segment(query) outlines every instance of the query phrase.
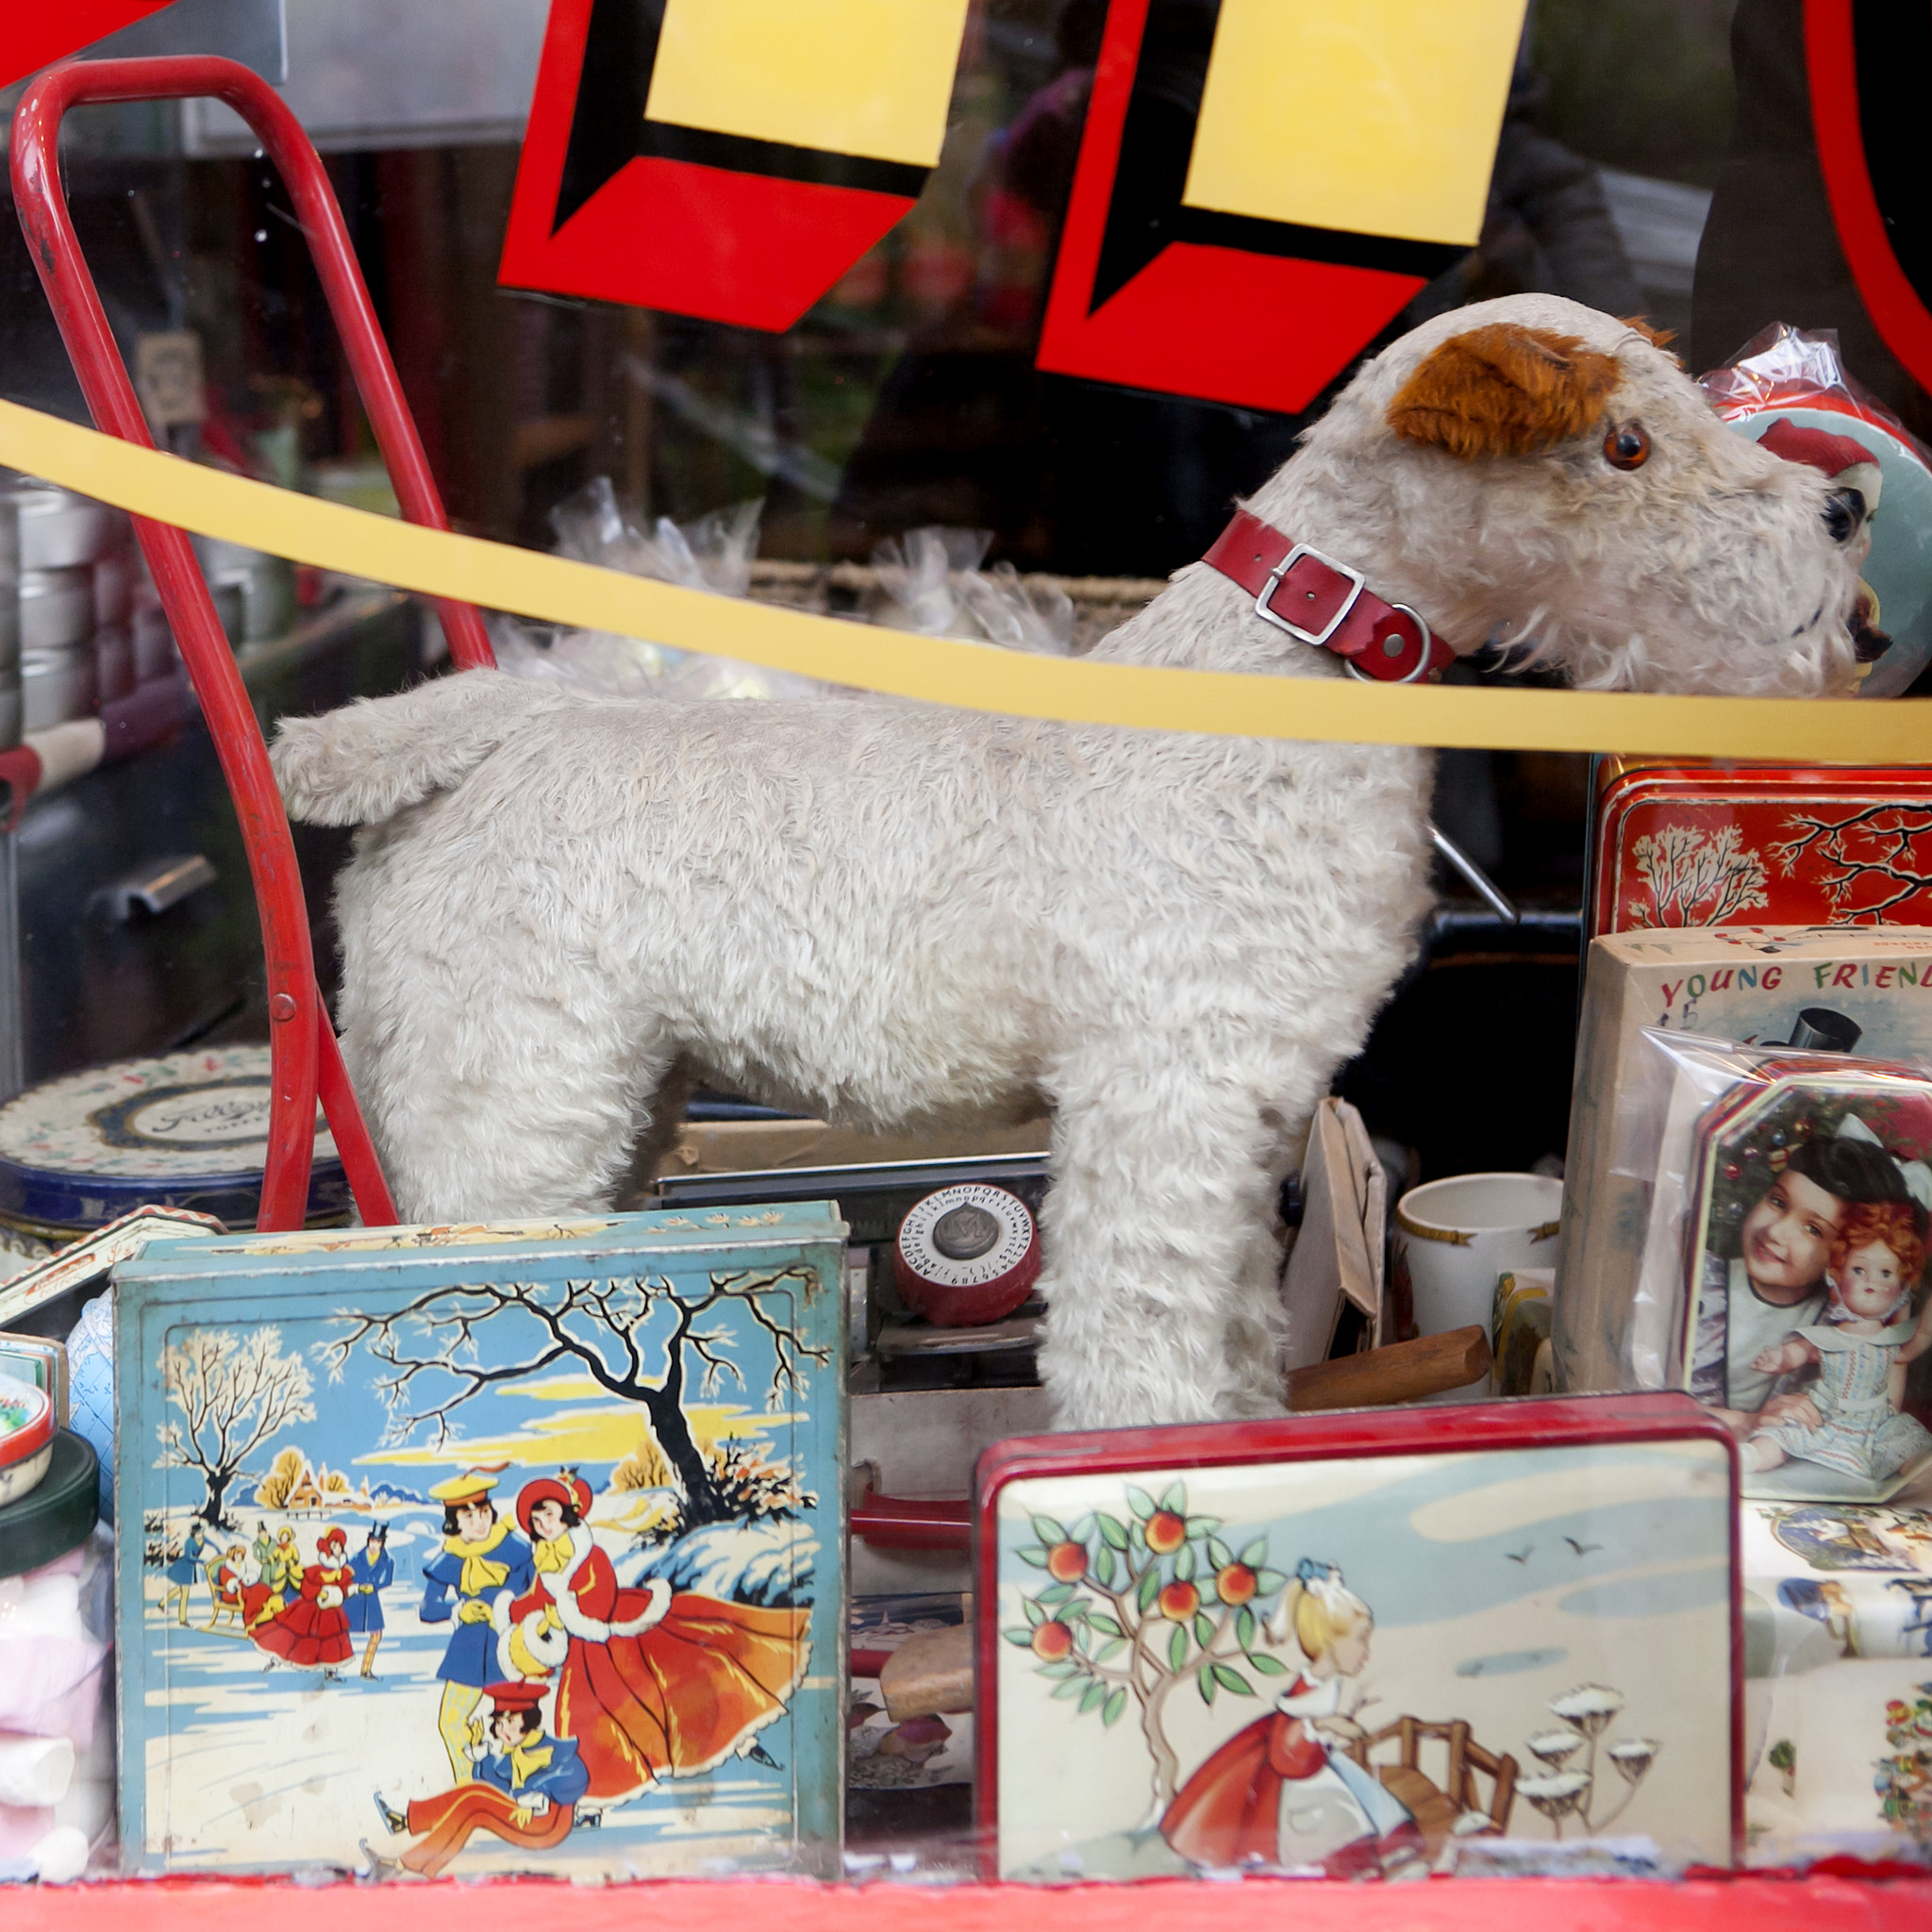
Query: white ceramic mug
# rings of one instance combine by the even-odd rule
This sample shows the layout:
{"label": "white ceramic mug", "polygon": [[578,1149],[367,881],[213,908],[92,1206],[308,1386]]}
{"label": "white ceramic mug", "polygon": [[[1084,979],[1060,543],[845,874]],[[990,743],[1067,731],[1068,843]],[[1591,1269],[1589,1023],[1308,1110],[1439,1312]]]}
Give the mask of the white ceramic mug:
{"label": "white ceramic mug", "polygon": [[[1407,1313],[1418,1335],[1425,1336],[1491,1322],[1497,1275],[1507,1269],[1553,1265],[1561,1214],[1562,1182],[1532,1174],[1489,1173],[1446,1177],[1409,1191],[1398,1201],[1391,1244],[1391,1283],[1398,1328]],[[1406,1284],[1409,1309],[1402,1308]]]}

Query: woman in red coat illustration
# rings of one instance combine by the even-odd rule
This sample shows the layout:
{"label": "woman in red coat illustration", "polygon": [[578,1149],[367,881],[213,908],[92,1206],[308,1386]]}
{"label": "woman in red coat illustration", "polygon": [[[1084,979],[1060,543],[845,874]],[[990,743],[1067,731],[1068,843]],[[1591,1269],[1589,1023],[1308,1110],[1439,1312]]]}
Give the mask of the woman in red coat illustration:
{"label": "woman in red coat illustration", "polygon": [[1291,1630],[1307,1662],[1270,1713],[1246,1726],[1208,1757],[1187,1780],[1161,1818],[1160,1830],[1173,1849],[1198,1865],[1213,1868],[1323,1866],[1332,1876],[1358,1875],[1422,1855],[1424,1843],[1408,1810],[1341,1748],[1365,1735],[1358,1724],[1341,1710],[1344,1687],[1367,1666],[1374,1618],[1367,1605],[1344,1585],[1338,1568],[1303,1559],[1276,1615],[1281,1639]]}
{"label": "woman in red coat illustration", "polygon": [[700,1774],[738,1752],[782,1711],[808,1667],[809,1610],[758,1607],[673,1589],[660,1578],[639,1590],[620,1590],[611,1562],[586,1524],[593,1491],[572,1471],[527,1484],[517,1498],[517,1519],[534,1546],[536,1574],[532,1590],[511,1602],[504,1591],[494,1605],[499,1657],[507,1675],[532,1678],[558,1672],[553,1734],[575,1740],[589,1774],[588,1795],[594,1800],[628,1797],[661,1776]]}
{"label": "woman in red coat illustration", "polygon": [[347,1590],[355,1579],[343,1559],[347,1538],[341,1527],[331,1527],[319,1539],[316,1561],[304,1569],[298,1594],[276,1593],[247,1631],[253,1641],[269,1655],[269,1670],[279,1660],[304,1668],[321,1668],[325,1677],[334,1678],[337,1667],[351,1656],[353,1647],[345,1604]]}

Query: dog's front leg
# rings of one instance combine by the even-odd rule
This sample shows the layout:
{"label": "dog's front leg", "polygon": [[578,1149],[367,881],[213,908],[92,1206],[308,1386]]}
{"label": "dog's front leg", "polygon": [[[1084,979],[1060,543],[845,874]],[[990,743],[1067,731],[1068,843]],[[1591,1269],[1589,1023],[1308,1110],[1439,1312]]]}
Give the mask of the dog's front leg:
{"label": "dog's front leg", "polygon": [[1281,1411],[1278,1200],[1281,1136],[1246,1081],[1203,1082],[1199,1058],[1179,1054],[1158,1068],[1112,1066],[1092,1079],[1070,1072],[1057,1082],[1052,1188],[1043,1214],[1045,1262],[1041,1286],[1050,1307],[1040,1364],[1061,1428],[1107,1427],[1236,1418]]}

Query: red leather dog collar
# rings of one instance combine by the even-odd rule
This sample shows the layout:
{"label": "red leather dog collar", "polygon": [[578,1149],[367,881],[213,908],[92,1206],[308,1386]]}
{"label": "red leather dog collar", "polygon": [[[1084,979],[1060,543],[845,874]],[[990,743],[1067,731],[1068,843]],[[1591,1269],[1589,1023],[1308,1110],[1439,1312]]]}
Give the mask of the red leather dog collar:
{"label": "red leather dog collar", "polygon": [[1255,597],[1256,614],[1299,640],[1337,653],[1356,677],[1388,682],[1435,681],[1457,655],[1434,634],[1419,614],[1407,607],[1389,603],[1368,589],[1362,574],[1304,544],[1296,544],[1266,522],[1241,509],[1202,559]]}

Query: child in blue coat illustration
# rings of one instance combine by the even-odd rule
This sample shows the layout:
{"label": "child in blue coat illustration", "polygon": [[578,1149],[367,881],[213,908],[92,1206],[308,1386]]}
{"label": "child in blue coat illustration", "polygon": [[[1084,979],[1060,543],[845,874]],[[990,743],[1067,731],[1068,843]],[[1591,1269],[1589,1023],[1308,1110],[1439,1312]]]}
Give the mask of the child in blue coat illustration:
{"label": "child in blue coat illustration", "polygon": [[360,1677],[374,1680],[373,1663],[386,1627],[380,1592],[394,1580],[394,1562],[387,1548],[389,1525],[378,1522],[371,1526],[362,1550],[351,1558],[347,1566],[353,1581],[348,1591],[345,1605],[351,1635],[368,1635],[359,1671]]}

